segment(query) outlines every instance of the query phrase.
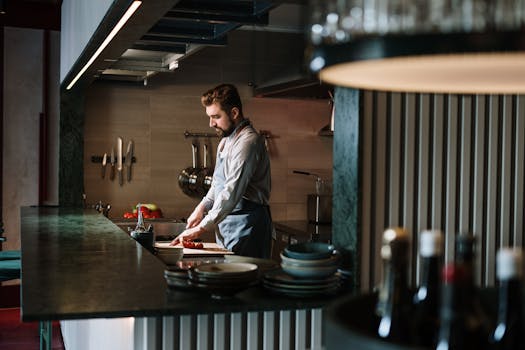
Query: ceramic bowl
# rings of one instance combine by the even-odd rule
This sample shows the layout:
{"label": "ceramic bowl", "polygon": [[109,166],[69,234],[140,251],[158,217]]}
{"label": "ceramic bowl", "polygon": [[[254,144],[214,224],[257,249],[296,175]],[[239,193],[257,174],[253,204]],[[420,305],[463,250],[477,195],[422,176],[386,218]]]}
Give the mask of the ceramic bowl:
{"label": "ceramic bowl", "polygon": [[304,242],[302,243],[292,244],[288,246],[284,250],[284,252],[287,257],[295,259],[308,260],[323,259],[327,259],[331,257],[335,250],[334,246],[330,244],[321,242]]}
{"label": "ceramic bowl", "polygon": [[337,271],[338,267],[337,265],[327,266],[310,266],[306,267],[288,264],[283,262],[281,265],[282,270],[292,276],[300,278],[323,278],[328,277],[332,275]]}
{"label": "ceramic bowl", "polygon": [[174,265],[183,258],[184,250],[182,247],[171,247],[169,248],[156,248],[156,254],[158,258],[168,265]]}
{"label": "ceramic bowl", "polygon": [[298,259],[287,257],[285,252],[280,253],[281,261],[289,265],[294,265],[302,267],[307,267],[314,266],[312,267],[328,266],[339,265],[340,261],[340,254],[336,253],[332,254],[329,258],[323,259]]}

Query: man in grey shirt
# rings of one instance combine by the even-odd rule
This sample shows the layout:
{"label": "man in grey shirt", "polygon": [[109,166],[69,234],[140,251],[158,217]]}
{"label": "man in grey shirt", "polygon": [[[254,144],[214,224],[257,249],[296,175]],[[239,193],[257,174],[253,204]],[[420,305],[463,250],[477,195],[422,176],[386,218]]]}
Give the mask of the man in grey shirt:
{"label": "man in grey shirt", "polygon": [[271,186],[270,162],[263,138],[243,115],[241,99],[235,86],[228,84],[222,84],[202,94],[201,101],[210,119],[210,125],[222,138],[218,146],[216,163],[211,186],[208,192],[189,217],[185,231],[172,241],[173,245],[185,240],[193,240],[206,232],[215,231],[217,243],[239,255],[266,258],[270,256],[272,226],[270,211],[268,206]]}

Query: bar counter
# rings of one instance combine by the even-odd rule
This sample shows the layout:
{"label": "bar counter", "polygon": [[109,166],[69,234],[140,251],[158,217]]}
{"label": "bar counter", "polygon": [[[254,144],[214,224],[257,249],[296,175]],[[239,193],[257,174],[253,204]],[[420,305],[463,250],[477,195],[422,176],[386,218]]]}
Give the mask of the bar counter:
{"label": "bar counter", "polygon": [[180,291],[169,289],[163,276],[165,265],[103,215],[91,209],[33,207],[23,207],[21,211],[21,239],[22,261],[21,292],[21,312],[23,321],[40,321],[127,317],[149,317],[179,315],[308,309],[321,308],[334,297],[298,298],[274,295],[259,286],[249,288],[228,299],[213,299],[206,293]]}

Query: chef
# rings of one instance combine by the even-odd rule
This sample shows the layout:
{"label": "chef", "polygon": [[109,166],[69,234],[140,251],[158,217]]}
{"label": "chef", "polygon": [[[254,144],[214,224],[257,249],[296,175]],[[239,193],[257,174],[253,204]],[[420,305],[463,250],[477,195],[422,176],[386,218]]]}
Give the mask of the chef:
{"label": "chef", "polygon": [[205,233],[215,231],[217,243],[239,255],[263,258],[270,258],[272,226],[269,204],[271,185],[270,162],[263,137],[255,130],[248,118],[244,118],[240,96],[235,86],[230,84],[222,84],[202,94],[201,101],[209,118],[209,125],[222,137],[217,149],[217,157],[211,186],[207,194],[196,207],[187,220],[186,230],[170,243],[174,245],[186,240],[193,240]]}

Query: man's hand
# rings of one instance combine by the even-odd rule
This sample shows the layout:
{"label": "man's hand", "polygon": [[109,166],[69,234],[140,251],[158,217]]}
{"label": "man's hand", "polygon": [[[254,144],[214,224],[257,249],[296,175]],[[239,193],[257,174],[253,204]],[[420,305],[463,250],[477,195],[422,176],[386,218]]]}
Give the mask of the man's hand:
{"label": "man's hand", "polygon": [[201,222],[204,217],[205,208],[203,205],[199,204],[194,210],[191,214],[187,220],[187,224],[186,227],[187,229],[195,227]]}
{"label": "man's hand", "polygon": [[181,241],[189,240],[193,240],[197,238],[203,233],[206,231],[203,228],[199,227],[195,227],[193,228],[189,228],[184,231],[173,240],[170,243],[171,247],[178,244],[183,242]]}

